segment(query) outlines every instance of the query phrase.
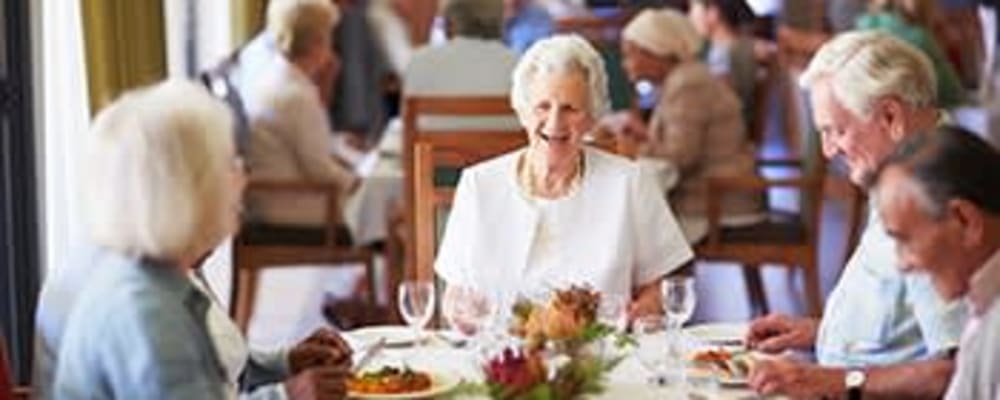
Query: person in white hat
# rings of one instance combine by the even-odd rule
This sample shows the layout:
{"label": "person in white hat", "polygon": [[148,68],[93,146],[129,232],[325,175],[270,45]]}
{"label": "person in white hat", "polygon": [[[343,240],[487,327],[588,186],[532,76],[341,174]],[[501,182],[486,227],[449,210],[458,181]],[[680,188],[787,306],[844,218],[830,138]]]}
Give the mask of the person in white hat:
{"label": "person in white hat", "polygon": [[[686,16],[673,10],[644,10],[626,26],[622,34],[623,67],[632,82],[649,82],[659,90],[659,96],[647,126],[633,122],[621,123],[623,116],[615,116],[605,125],[618,134],[631,135],[639,142],[639,157],[668,162],[679,171],[680,180],[670,192],[669,198],[689,243],[696,243],[707,235],[707,182],[712,177],[756,177],[753,145],[749,140],[741,110],[741,102],[730,87],[713,76],[708,69],[696,56],[702,41]],[[749,225],[762,221],[763,199],[761,195],[741,193],[725,197],[722,204],[722,224],[729,226]]]}

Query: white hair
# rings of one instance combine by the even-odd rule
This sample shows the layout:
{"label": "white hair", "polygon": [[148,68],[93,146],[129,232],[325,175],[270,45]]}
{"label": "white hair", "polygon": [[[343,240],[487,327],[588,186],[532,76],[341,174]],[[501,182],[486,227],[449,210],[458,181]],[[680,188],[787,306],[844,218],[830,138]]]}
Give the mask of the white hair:
{"label": "white hair", "polygon": [[340,12],[336,5],[329,0],[271,0],[267,7],[266,30],[272,35],[279,50],[287,56],[294,57],[304,54],[322,35],[331,35],[340,18]]}
{"label": "white hair", "polygon": [[835,37],[819,49],[800,78],[800,86],[810,90],[820,79],[829,79],[834,96],[844,107],[860,118],[870,116],[874,102],[887,96],[893,96],[913,107],[927,107],[936,105],[937,82],[931,60],[918,49],[884,32],[871,30],[844,33]]}
{"label": "white hair", "polygon": [[87,140],[83,167],[86,178],[80,181],[84,212],[92,238],[96,244],[125,254],[170,260],[196,249],[224,229],[218,215],[219,204],[225,197],[234,155],[233,118],[228,107],[210,95],[205,88],[190,81],[171,80],[127,93],[99,113],[93,123]]}
{"label": "white hair", "polygon": [[665,57],[674,57],[681,60],[688,60],[695,56],[702,42],[701,38],[687,16],[671,9],[646,9],[633,18],[622,31],[622,38],[658,56]]}
{"label": "white hair", "polygon": [[531,87],[536,83],[535,78],[541,73],[558,73],[575,72],[582,73],[587,79],[590,98],[589,115],[594,118],[600,118],[610,110],[608,95],[608,81],[602,57],[586,40],[576,34],[557,35],[538,41],[526,51],[515,68],[512,75],[511,104],[515,111],[522,116],[527,115],[532,108]]}

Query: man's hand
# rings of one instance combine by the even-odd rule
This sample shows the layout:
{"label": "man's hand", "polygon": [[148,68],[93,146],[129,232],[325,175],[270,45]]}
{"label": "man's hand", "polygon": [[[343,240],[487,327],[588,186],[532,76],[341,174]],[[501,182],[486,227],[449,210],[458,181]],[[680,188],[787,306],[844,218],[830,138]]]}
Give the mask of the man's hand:
{"label": "man's hand", "polygon": [[780,358],[758,360],[753,364],[749,377],[749,386],[757,392],[763,395],[770,395],[779,394],[795,398],[821,398],[825,397],[838,398],[846,392],[844,384],[845,371],[841,369],[827,368]]}
{"label": "man's hand", "polygon": [[807,318],[794,318],[780,314],[771,314],[751,321],[746,340],[748,347],[759,351],[771,353],[781,352],[788,349],[806,350],[814,346],[818,327],[818,320]]}
{"label": "man's hand", "polygon": [[295,400],[338,400],[346,398],[347,391],[346,380],[349,375],[349,369],[342,367],[327,367],[310,368],[284,381],[286,391],[290,399]]}
{"label": "man's hand", "polygon": [[350,368],[352,351],[349,345],[336,332],[322,327],[290,350],[289,355],[289,364],[291,372],[294,375],[310,368],[324,366],[332,366]]}

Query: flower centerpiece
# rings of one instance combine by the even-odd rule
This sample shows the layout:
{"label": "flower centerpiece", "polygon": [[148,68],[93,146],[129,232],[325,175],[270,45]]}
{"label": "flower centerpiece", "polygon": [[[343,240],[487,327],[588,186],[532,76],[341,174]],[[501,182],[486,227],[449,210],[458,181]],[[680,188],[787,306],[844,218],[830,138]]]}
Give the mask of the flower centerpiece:
{"label": "flower centerpiece", "polygon": [[616,332],[614,328],[597,320],[597,313],[601,298],[600,294],[588,288],[573,286],[568,289],[557,291],[545,305],[523,300],[513,306],[513,322],[509,333],[521,339],[518,346],[506,348],[501,353],[490,358],[483,367],[486,379],[485,390],[490,397],[497,399],[537,400],[577,398],[589,394],[597,394],[603,392],[605,375],[621,361],[621,357],[608,356],[602,349],[607,339],[613,338],[615,346],[624,346],[631,340],[623,334]]}

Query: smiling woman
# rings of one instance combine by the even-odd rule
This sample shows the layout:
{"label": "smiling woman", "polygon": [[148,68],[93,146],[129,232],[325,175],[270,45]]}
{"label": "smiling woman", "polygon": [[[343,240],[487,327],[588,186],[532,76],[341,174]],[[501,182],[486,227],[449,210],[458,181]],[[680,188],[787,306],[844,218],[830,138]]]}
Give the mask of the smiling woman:
{"label": "smiling woman", "polygon": [[660,279],[693,256],[664,200],[638,166],[628,160],[582,145],[583,135],[593,129],[596,119],[608,111],[607,80],[600,55],[584,40],[576,36],[557,36],[538,42],[526,52],[514,72],[511,102],[530,139],[527,147],[466,169],[457,187],[454,204],[435,265],[436,272],[446,281],[445,310],[449,303],[487,298],[504,310],[512,299],[574,284],[590,286],[605,295],[630,299],[630,314],[636,315],[660,312]]}

